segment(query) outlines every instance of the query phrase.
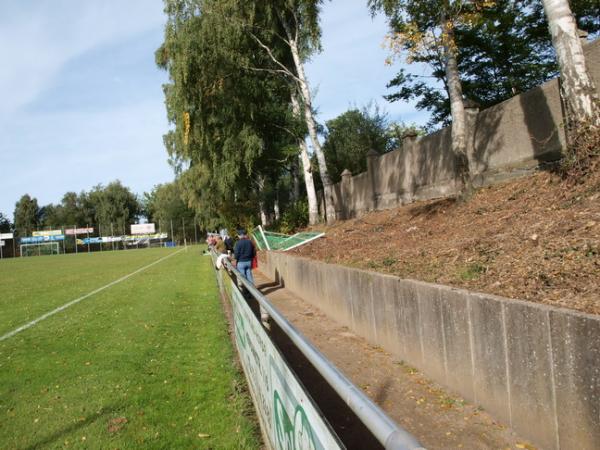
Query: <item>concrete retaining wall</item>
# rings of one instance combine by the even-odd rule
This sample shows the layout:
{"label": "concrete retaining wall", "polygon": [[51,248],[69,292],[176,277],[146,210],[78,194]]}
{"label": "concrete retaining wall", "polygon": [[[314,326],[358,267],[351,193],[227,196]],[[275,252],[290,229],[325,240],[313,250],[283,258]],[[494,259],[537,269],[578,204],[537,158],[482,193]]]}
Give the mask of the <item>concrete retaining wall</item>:
{"label": "concrete retaining wall", "polygon": [[281,253],[269,252],[262,260],[261,269],[272,278],[282,280],[286,287],[371,342],[421,370],[430,378],[456,391],[470,401],[481,406],[540,447],[547,449],[598,449],[600,444],[600,317],[537,304],[519,301],[329,264]]}
{"label": "concrete retaining wall", "polygon": [[[542,163],[559,160],[566,143],[563,108],[560,96],[558,79],[554,79],[542,85],[482,111],[467,108],[467,151],[474,184],[480,186],[491,184],[525,174]],[[367,157],[368,170],[360,174],[346,174],[334,188],[336,193],[334,197],[335,207],[339,220],[359,216],[369,211],[396,207],[413,201],[450,196],[456,192],[455,182],[457,170],[451,146],[451,127],[447,127],[420,139],[405,139],[401,148],[383,155],[372,154]],[[589,71],[600,89],[600,39],[584,46]]]}

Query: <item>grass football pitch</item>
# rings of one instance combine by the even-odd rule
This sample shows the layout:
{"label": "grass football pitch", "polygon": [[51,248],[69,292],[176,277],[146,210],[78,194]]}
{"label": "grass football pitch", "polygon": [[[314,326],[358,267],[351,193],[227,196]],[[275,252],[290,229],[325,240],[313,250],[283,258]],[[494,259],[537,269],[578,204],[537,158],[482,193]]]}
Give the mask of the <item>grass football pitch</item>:
{"label": "grass football pitch", "polygon": [[[210,258],[202,256],[199,246],[186,249],[148,249],[87,254],[34,257],[0,261],[0,449],[68,448],[129,449],[145,448],[178,449],[196,448],[217,449],[252,449],[261,447],[249,397],[244,388],[243,378],[234,365],[234,352],[229,339]],[[60,310],[61,306],[83,297],[80,301]],[[27,324],[29,328],[12,335],[13,331]],[[52,311],[58,311],[38,322],[34,321]],[[93,295],[84,296],[108,285]]]}

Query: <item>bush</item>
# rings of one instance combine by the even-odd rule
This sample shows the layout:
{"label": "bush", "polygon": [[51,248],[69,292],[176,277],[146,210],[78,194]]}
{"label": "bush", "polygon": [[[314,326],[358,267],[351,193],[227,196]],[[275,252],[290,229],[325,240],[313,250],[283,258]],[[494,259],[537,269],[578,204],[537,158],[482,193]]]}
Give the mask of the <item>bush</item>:
{"label": "bush", "polygon": [[289,234],[300,228],[306,227],[308,223],[308,205],[306,201],[297,201],[296,203],[290,204],[280,219],[278,228],[281,233]]}
{"label": "bush", "polygon": [[575,129],[570,130],[569,143],[564,156],[561,162],[560,169],[561,174],[564,178],[572,180],[579,180],[595,168],[598,163],[598,158],[600,155],[600,129],[588,124],[583,124]]}

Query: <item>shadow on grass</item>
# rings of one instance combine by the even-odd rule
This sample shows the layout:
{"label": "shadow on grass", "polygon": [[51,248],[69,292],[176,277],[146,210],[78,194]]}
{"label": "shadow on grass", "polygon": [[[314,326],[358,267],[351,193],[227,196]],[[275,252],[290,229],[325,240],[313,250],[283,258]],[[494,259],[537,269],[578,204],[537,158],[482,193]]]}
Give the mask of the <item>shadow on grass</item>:
{"label": "shadow on grass", "polygon": [[38,449],[51,444],[56,441],[92,423],[105,416],[108,416],[119,409],[119,405],[112,405],[104,408],[87,417],[83,420],[65,427],[62,429],[24,448],[24,450],[31,450]]}

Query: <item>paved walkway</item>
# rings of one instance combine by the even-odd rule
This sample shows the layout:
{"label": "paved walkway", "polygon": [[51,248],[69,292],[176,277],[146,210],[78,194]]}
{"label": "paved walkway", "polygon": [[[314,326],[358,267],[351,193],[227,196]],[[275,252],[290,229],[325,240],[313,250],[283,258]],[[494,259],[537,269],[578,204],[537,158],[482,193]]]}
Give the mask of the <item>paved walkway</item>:
{"label": "paved walkway", "polygon": [[333,320],[318,309],[266,277],[256,270],[254,274],[257,286],[287,318],[299,330],[347,376],[399,424],[415,436],[429,449],[514,449],[518,448],[535,449],[531,445],[520,439],[504,426],[494,421],[490,415],[426,379],[420,372],[398,360],[380,348],[374,347],[348,329]]}

